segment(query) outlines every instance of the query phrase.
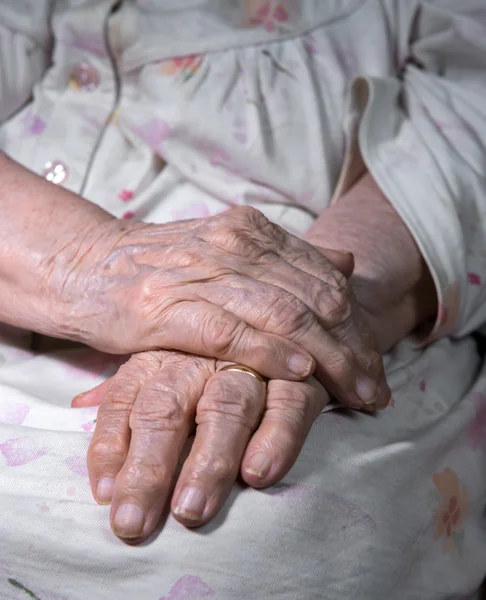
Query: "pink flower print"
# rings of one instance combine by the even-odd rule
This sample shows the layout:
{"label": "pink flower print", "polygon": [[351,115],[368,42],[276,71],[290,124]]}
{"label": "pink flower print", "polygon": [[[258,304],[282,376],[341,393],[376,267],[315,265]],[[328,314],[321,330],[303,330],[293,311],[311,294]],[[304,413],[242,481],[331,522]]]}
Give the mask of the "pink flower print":
{"label": "pink flower print", "polygon": [[191,78],[199,69],[201,67],[203,60],[203,56],[199,55],[187,55],[189,56],[175,57],[165,60],[160,63],[160,71],[163,75],[172,76],[181,75],[184,82]]}
{"label": "pink flower print", "polygon": [[83,430],[88,432],[93,430],[95,426],[96,422],[96,419],[93,420],[88,422],[87,422],[81,425],[81,426]]}
{"label": "pink flower print", "polygon": [[317,49],[315,37],[311,34],[308,34],[304,39],[304,46],[309,55],[314,55],[318,53]]}
{"label": "pink flower print", "polygon": [[425,392],[426,390],[426,382],[425,380],[421,380],[419,384],[419,389],[421,392]]}
{"label": "pink flower print", "polygon": [[230,156],[225,150],[221,149],[217,149],[212,152],[210,159],[210,163],[212,167],[224,166],[230,160]]}
{"label": "pink flower print", "polygon": [[185,575],[178,580],[170,590],[168,595],[159,599],[161,600],[201,600],[213,597],[215,593],[200,577],[193,575]]}
{"label": "pink flower print", "polygon": [[486,395],[479,392],[472,393],[472,395],[475,412],[474,420],[470,424],[467,435],[469,441],[473,448],[480,450],[486,453]]}
{"label": "pink flower print", "polygon": [[5,458],[9,467],[22,466],[38,459],[47,453],[46,449],[38,444],[36,439],[26,436],[10,439],[0,445],[0,451]]}
{"label": "pink flower print", "polygon": [[33,113],[31,109],[28,109],[25,113],[22,119],[22,123],[25,128],[25,136],[34,136],[42,134],[46,126],[46,122],[37,115]]}
{"label": "pink flower print", "polygon": [[77,31],[73,26],[65,28],[66,38],[61,42],[70,47],[95,56],[102,58],[106,56],[106,50],[104,41],[101,35],[90,31]]}
{"label": "pink flower print", "polygon": [[468,282],[472,285],[481,285],[481,280],[480,276],[476,273],[474,273],[470,272],[469,274],[468,272]]}
{"label": "pink flower print", "polygon": [[73,473],[80,476],[84,477],[88,477],[88,471],[86,461],[86,457],[82,456],[71,456],[66,459],[65,463],[68,469]]}
{"label": "pink flower print", "polygon": [[467,490],[461,486],[459,479],[454,470],[450,468],[446,468],[443,472],[433,474],[433,480],[439,495],[440,500],[438,505],[435,509],[435,539],[442,539],[445,553],[461,553],[462,540],[464,532],[464,523],[468,510],[469,503]]}
{"label": "pink flower print", "polygon": [[30,411],[30,406],[24,403],[20,403],[18,404],[9,404],[5,406],[0,407],[0,423],[15,425],[21,425],[24,421]]}
{"label": "pink flower print", "polygon": [[180,209],[176,209],[172,211],[172,216],[175,221],[181,220],[202,218],[209,217],[211,214],[206,204],[202,202],[194,202],[187,205]]}
{"label": "pink flower print", "polygon": [[[284,3],[273,0],[266,0],[250,17],[250,24],[254,26],[257,25],[263,25],[268,32],[273,32],[278,24],[288,21],[288,14],[283,5]],[[254,10],[255,1],[250,3],[250,11]]]}
{"label": "pink flower print", "polygon": [[133,191],[126,189],[124,189],[119,192],[118,197],[122,202],[127,202],[131,201],[134,197],[134,195]]}
{"label": "pink flower print", "polygon": [[171,126],[163,119],[154,118],[133,129],[135,134],[136,134],[148,144],[152,150],[156,151],[160,149],[161,144],[171,135]]}
{"label": "pink flower print", "polygon": [[233,125],[233,137],[237,143],[244,145],[247,141],[247,135],[246,131],[245,122],[241,117],[237,116],[234,120]]}
{"label": "pink flower print", "polygon": [[124,219],[131,219],[135,218],[136,215],[135,214],[133,211],[126,211],[122,216],[121,218]]}

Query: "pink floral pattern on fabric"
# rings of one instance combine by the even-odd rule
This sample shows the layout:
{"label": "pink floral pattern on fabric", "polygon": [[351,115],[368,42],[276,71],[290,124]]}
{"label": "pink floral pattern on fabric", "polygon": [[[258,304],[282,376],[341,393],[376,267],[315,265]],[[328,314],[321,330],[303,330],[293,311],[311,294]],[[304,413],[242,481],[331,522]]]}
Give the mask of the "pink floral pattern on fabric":
{"label": "pink floral pattern on fabric", "polygon": [[455,471],[450,468],[446,468],[443,472],[437,473],[433,476],[434,483],[439,495],[440,500],[438,505],[435,509],[435,539],[443,541],[444,552],[451,554],[457,553],[461,553],[464,532],[463,527],[469,504],[467,491],[460,484],[459,479]]}
{"label": "pink floral pattern on fabric", "polygon": [[86,460],[86,456],[71,456],[66,459],[65,463],[68,469],[73,473],[80,476],[84,477],[88,477],[88,472]]}
{"label": "pink floral pattern on fabric", "polygon": [[172,129],[168,122],[163,119],[157,118],[153,118],[139,125],[132,127],[132,131],[143,140],[145,141],[152,150],[160,154],[162,150],[162,144],[171,136]]}
{"label": "pink floral pattern on fabric", "polygon": [[178,580],[170,590],[168,595],[159,599],[161,600],[201,600],[213,597],[215,593],[200,577],[193,575],[185,575]]}
{"label": "pink floral pattern on fabric", "polygon": [[30,411],[29,405],[24,403],[19,403],[15,404],[11,404],[5,405],[0,407],[0,423],[6,424],[17,425],[21,425],[24,421]]}
{"label": "pink floral pattern on fabric", "polygon": [[485,453],[486,455],[486,394],[478,392],[473,392],[472,397],[475,413],[474,419],[471,423],[468,430],[468,439],[472,447]]}
{"label": "pink floral pattern on fabric", "polygon": [[24,436],[16,438],[10,439],[1,444],[0,445],[0,451],[6,459],[7,466],[11,467],[22,466],[36,460],[45,455],[47,451],[43,446],[39,445],[38,441],[27,436]]}
{"label": "pink floral pattern on fabric", "polygon": [[475,285],[477,286],[481,285],[481,278],[479,274],[470,272],[469,274],[468,272],[468,281],[471,285]]}
{"label": "pink floral pattern on fabric", "polygon": [[287,10],[284,7],[284,3],[277,0],[247,0],[247,9],[249,16],[249,23],[253,26],[262,26],[269,32],[273,32],[276,30],[277,26],[288,21],[289,17]]}
{"label": "pink floral pattern on fabric", "polygon": [[25,129],[24,135],[29,136],[34,136],[42,134],[44,132],[46,125],[45,121],[37,115],[33,113],[30,107],[25,113],[22,119],[22,124],[24,125]]}
{"label": "pink floral pattern on fabric", "polygon": [[79,50],[84,53],[90,54],[99,58],[102,58],[106,56],[106,49],[104,40],[99,34],[88,31],[79,31],[73,27],[67,26],[65,29],[65,34],[66,36],[62,41],[65,45],[74,49]]}
{"label": "pink floral pattern on fabric", "polygon": [[202,55],[189,55],[181,57],[175,57],[165,60],[160,63],[160,71],[163,75],[170,76],[180,76],[183,82],[188,81],[200,68],[203,62],[204,58]]}
{"label": "pink floral pattern on fabric", "polygon": [[126,189],[124,189],[119,192],[118,197],[122,202],[127,202],[131,201],[134,197],[134,192],[130,190]]}

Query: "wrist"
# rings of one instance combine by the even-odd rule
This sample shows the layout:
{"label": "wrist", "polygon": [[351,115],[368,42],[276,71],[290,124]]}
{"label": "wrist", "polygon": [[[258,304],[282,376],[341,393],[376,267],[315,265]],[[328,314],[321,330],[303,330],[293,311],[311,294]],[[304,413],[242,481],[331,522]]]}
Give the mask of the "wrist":
{"label": "wrist", "polygon": [[306,240],[316,245],[353,252],[355,263],[354,273],[350,280],[356,297],[378,339],[380,348],[384,351],[435,316],[437,307],[435,287],[428,268],[408,228],[378,187],[371,176],[367,174],[335,204],[324,211],[305,236]]}
{"label": "wrist", "polygon": [[55,337],[67,337],[65,330],[69,308],[63,300],[63,286],[80,255],[83,240],[91,229],[102,223],[114,219],[111,215],[87,201],[64,189],[49,183],[19,165],[0,152],[0,211],[4,218],[0,222],[0,321]]}

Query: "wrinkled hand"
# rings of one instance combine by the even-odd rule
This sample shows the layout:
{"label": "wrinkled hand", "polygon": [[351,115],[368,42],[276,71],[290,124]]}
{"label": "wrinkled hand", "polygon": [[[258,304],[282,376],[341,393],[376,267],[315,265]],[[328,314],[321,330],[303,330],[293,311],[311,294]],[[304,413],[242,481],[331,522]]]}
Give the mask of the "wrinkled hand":
{"label": "wrinkled hand", "polygon": [[111,503],[111,525],[116,535],[133,543],[141,542],[153,532],[170,497],[184,445],[197,424],[194,443],[177,479],[171,502],[172,513],[179,522],[190,527],[201,525],[213,518],[223,505],[238,474],[252,487],[266,487],[279,481],[295,462],[313,422],[330,399],[325,389],[312,377],[303,382],[269,381],[267,392],[260,381],[245,373],[219,370],[224,363],[174,352],[155,351],[133,355],[112,378],[73,401],[75,407],[101,404],[88,454],[88,467],[93,496],[102,504]]}
{"label": "wrinkled hand", "polygon": [[71,307],[71,336],[101,350],[113,353],[129,353],[154,349],[173,349],[248,365],[271,379],[302,380],[313,372],[330,393],[348,406],[361,408],[364,403],[382,407],[387,404],[390,394],[374,339],[361,314],[343,271],[352,271],[352,256],[334,251],[320,250],[271,223],[259,212],[249,206],[228,211],[212,218],[161,225],[112,221],[95,228],[75,244],[75,253],[70,245],[63,255],[69,274],[60,283],[65,304]]}

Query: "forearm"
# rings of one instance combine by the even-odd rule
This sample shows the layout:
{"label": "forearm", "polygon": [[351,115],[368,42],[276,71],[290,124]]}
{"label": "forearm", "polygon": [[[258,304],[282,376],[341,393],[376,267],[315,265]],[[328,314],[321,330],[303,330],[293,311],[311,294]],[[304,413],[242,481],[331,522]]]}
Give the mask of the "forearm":
{"label": "forearm", "polygon": [[108,213],[72,193],[47,182],[9,159],[0,151],[0,321],[50,335],[62,337],[67,336],[63,323],[68,317],[70,307],[65,305],[62,299],[62,287],[68,271],[77,260],[77,253],[94,228],[114,218]]}
{"label": "forearm", "polygon": [[355,270],[351,280],[358,302],[363,309],[378,339],[380,350],[385,351],[405,336],[434,317],[436,310],[436,295],[434,285],[427,267],[408,229],[369,174],[366,174],[356,185],[335,204],[323,212],[304,237],[308,241],[317,246],[351,251],[355,258]]}

